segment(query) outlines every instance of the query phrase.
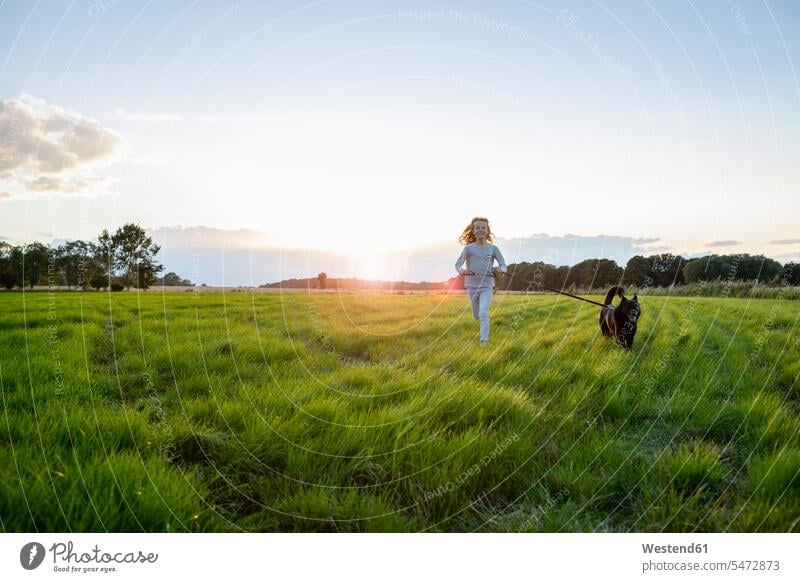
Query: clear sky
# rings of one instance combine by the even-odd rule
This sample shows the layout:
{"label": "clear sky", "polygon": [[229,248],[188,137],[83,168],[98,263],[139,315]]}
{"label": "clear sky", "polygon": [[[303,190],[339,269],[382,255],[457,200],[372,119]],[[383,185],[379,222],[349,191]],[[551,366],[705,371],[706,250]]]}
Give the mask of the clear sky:
{"label": "clear sky", "polygon": [[440,1],[193,2],[112,0],[32,2],[0,1],[0,236],[12,241],[94,237],[100,229],[134,220],[151,229],[175,224],[265,232],[258,244],[342,250],[358,255],[454,240],[473,215],[489,216],[495,233],[510,239],[540,234],[650,238],[661,249],[690,252],[753,252],[784,259],[800,255],[800,1],[772,1],[456,2]]}

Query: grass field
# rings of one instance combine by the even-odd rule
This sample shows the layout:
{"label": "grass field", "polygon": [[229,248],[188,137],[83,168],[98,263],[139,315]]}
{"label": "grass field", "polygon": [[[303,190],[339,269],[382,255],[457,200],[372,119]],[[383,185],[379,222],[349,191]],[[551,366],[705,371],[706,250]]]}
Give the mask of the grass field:
{"label": "grass field", "polygon": [[800,303],[775,299],[646,296],[634,349],[627,353],[599,336],[596,307],[558,296],[495,295],[490,344],[482,350],[465,295],[175,293],[38,293],[0,293],[0,380],[3,414],[0,424],[0,528],[9,531],[800,531],[800,344],[798,338]]}

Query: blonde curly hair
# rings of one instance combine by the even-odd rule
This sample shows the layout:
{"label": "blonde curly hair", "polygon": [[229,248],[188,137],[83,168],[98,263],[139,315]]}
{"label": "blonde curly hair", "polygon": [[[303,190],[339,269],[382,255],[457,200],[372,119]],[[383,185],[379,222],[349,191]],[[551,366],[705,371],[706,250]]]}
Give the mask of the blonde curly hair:
{"label": "blonde curly hair", "polygon": [[486,223],[487,227],[487,234],[486,238],[487,242],[494,243],[494,235],[492,234],[488,219],[484,217],[474,217],[468,226],[463,231],[459,237],[459,242],[465,245],[476,241],[477,239],[473,230],[475,222],[482,221]]}

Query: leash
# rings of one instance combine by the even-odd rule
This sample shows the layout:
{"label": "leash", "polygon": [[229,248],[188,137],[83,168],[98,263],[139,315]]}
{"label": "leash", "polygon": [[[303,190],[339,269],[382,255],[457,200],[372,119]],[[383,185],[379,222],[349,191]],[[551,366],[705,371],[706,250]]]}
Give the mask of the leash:
{"label": "leash", "polygon": [[568,293],[554,288],[551,288],[535,281],[528,281],[545,289],[564,295],[602,307],[615,307],[612,305],[607,305],[591,300]]}
{"label": "leash", "polygon": [[[568,293],[557,289],[549,287],[535,281],[528,281],[529,284],[537,285],[545,289],[576,299],[596,305],[602,307],[609,307],[614,308],[614,305],[607,305],[591,300]],[[463,273],[466,275],[476,275],[476,273],[471,271]],[[489,274],[496,279],[498,278],[493,271],[487,274]]]}

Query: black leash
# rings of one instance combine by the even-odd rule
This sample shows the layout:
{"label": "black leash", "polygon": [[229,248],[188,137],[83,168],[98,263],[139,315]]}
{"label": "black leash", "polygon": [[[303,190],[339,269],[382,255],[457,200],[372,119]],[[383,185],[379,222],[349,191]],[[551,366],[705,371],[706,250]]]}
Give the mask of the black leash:
{"label": "black leash", "polygon": [[609,305],[602,304],[598,302],[581,297],[562,291],[557,289],[551,288],[535,281],[528,282],[539,286],[551,291],[564,295],[602,307],[609,307]]}
{"label": "black leash", "polygon": [[[612,305],[607,305],[591,300],[568,293],[554,288],[551,288],[535,281],[528,281],[529,284],[537,285],[545,289],[564,295],[583,301],[602,307],[615,307]],[[471,275],[475,275],[475,272],[467,272],[463,274]],[[489,274],[497,279],[497,277],[493,271]]]}

